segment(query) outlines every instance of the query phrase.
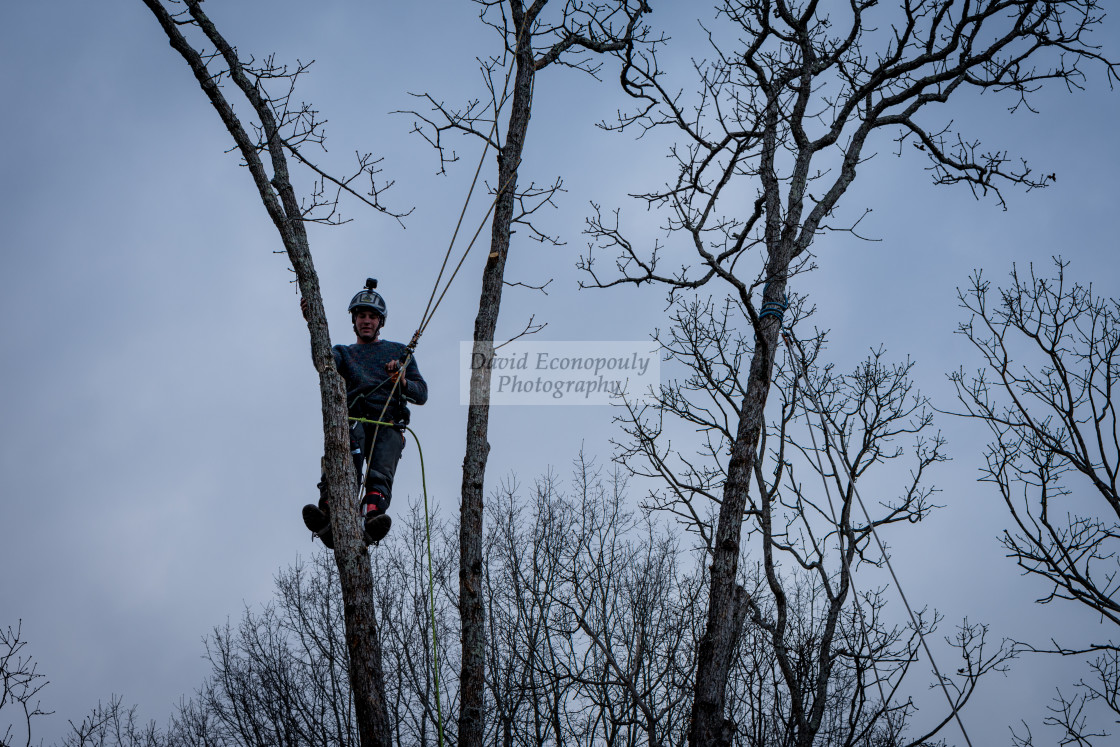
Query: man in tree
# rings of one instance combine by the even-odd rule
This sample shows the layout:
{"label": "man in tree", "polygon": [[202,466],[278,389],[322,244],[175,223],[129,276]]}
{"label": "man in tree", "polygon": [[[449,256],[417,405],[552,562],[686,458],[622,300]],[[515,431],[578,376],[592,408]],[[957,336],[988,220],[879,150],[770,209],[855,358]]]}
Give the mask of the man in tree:
{"label": "man in tree", "polygon": [[[351,427],[351,450],[359,488],[363,485],[362,468],[365,461],[369,462],[364,481],[364,499],[360,502],[366,542],[370,544],[379,542],[391,528],[391,518],[387,515],[395,472],[405,444],[404,429],[411,417],[406,403],[423,405],[428,398],[427,386],[409,349],[403,344],[378,338],[387,316],[387,308],[383,297],[375,290],[377,283],[373,278],[366,280],[365,288],[355,295],[349,306],[357,342],[350,345],[334,345],[333,350],[335,366],[346,382],[349,417],[380,423],[353,421]],[[332,550],[333,544],[325,481],[319,481],[320,497],[318,505],[306,504],[302,511],[304,524]],[[301,306],[306,314],[306,303],[301,299]]]}

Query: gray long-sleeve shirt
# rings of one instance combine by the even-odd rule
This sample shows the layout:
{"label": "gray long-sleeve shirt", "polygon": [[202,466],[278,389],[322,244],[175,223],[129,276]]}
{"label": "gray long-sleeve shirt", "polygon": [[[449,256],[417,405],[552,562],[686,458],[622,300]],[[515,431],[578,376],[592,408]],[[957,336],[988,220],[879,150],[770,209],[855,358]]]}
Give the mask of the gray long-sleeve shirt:
{"label": "gray long-sleeve shirt", "polygon": [[[399,360],[406,354],[406,346],[400,343],[386,340],[378,340],[368,344],[335,345],[333,351],[336,367],[346,382],[348,402],[351,416],[362,417],[377,416],[386,402],[393,387],[386,366],[390,361]],[[428,393],[427,385],[419,371],[415,359],[411,359],[405,371],[406,384],[403,388],[403,397],[406,402],[421,405],[427,401]],[[408,421],[409,415],[407,405],[396,409],[391,405],[385,414],[395,421]]]}

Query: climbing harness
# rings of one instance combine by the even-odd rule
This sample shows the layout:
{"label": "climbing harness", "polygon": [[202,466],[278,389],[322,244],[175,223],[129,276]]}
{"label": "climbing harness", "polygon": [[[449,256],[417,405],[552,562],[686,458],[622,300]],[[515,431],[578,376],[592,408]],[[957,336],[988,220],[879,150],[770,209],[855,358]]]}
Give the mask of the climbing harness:
{"label": "climbing harness", "polygon": [[[942,676],[911,606],[908,601],[899,579],[894,570],[884,544],[880,538],[856,484],[854,470],[843,449],[836,449],[848,475],[849,484],[858,502],[886,566],[910,618],[911,622],[947,700],[953,716],[957,723],[968,746],[973,747],[967,731]],[[825,437],[825,445],[834,471],[839,472],[832,458],[832,449],[828,444],[830,440],[828,425],[817,393],[810,383],[808,372],[808,365],[802,345],[793,335],[792,330],[782,330],[782,336],[791,352],[796,349],[801,366],[796,377],[804,379],[806,388],[820,418],[820,426]],[[822,477],[835,522],[835,511],[820,460],[820,455],[812,427],[810,431],[818,461],[818,470]],[[881,683],[880,692],[882,697]]]}

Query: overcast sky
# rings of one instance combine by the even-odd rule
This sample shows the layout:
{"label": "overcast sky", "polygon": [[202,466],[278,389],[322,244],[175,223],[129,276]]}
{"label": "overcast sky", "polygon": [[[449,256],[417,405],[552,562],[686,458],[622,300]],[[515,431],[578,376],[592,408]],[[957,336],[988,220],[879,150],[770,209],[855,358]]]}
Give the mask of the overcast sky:
{"label": "overcast sky", "polygon": [[[0,56],[3,290],[0,305],[0,626],[21,624],[48,685],[41,700],[57,714],[39,722],[38,736],[51,744],[88,709],[115,692],[159,723],[206,675],[201,641],[210,629],[271,598],[274,573],[322,547],[311,543],[298,509],[314,498],[322,439],[317,386],[294,284],[278,239],[225,132],[185,65],[139,0],[6,2],[0,11]],[[881,343],[895,359],[914,358],[917,383],[944,408],[952,405],[945,372],[976,363],[954,329],[962,318],[953,290],[976,268],[1001,281],[1013,263],[1043,265],[1056,253],[1072,261],[1071,273],[1107,295],[1120,295],[1116,232],[1119,97],[1093,69],[1085,92],[1051,91],[1037,97],[1040,113],[1009,115],[998,97],[971,97],[944,115],[1058,178],[1051,188],[1029,193],[1009,189],[1007,211],[962,189],[933,188],[917,156],[896,157],[885,138],[843,202],[851,214],[873,207],[861,228],[875,243],[837,236],[813,246],[820,269],[793,285],[818,305],[818,324],[832,330],[831,356],[845,369]],[[311,239],[335,342],[351,341],[345,305],[367,276],[377,276],[390,307],[385,337],[406,342],[415,328],[480,152],[469,139],[456,144],[464,161],[442,178],[433,152],[410,131],[413,118],[390,113],[420,105],[408,93],[425,91],[454,104],[483,94],[474,58],[498,52],[468,2],[376,3],[242,0],[205,6],[224,33],[246,53],[316,61],[299,93],[329,119],[327,166],[342,171],[355,149],[383,154],[391,205],[416,208],[404,225],[349,204],[350,225],[312,231]],[[624,195],[655,186],[670,173],[659,143],[595,129],[620,103],[613,85],[551,68],[540,77],[521,182],[564,176],[566,191],[543,223],[568,243],[556,249],[515,236],[508,277],[531,285],[554,279],[547,296],[521,289],[508,292],[501,330],[513,335],[534,313],[546,340],[644,340],[663,319],[663,293],[652,288],[578,292],[574,263],[587,242],[581,232],[590,201],[624,208],[624,217],[654,237],[659,220]],[[894,543],[911,602],[992,624],[993,635],[1021,637],[1094,622],[1082,615],[1030,604],[1043,590],[1018,575],[995,541],[1003,521],[995,492],[975,482],[984,435],[968,423],[941,418],[954,461],[936,471],[944,509]],[[477,252],[450,293],[416,354],[432,392],[429,405],[414,410],[437,506],[457,509],[465,411],[458,401],[458,342],[470,339],[483,253]],[[607,462],[614,428],[609,407],[504,407],[493,411],[489,480],[516,472],[526,481],[553,465],[564,474],[580,447]],[[1065,674],[1052,662],[1023,662],[1006,678],[991,679],[966,717],[975,743],[1006,743],[1007,725],[1035,718]],[[703,56],[693,16],[711,17],[705,3],[661,3],[653,19],[677,40],[676,61]],[[410,449],[398,470],[397,498],[419,494],[418,460]],[[1109,19],[1098,41],[1120,58],[1120,19]],[[466,221],[473,231],[486,207],[477,200]]]}

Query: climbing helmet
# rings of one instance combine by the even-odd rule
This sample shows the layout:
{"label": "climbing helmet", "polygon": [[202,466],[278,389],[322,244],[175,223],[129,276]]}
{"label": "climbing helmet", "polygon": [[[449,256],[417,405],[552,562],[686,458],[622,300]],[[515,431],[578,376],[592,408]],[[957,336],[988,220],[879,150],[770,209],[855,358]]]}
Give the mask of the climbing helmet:
{"label": "climbing helmet", "polygon": [[377,280],[372,278],[367,278],[365,288],[356,294],[352,299],[349,305],[348,311],[352,314],[358,309],[370,309],[381,316],[383,325],[387,315],[387,307],[384,299],[375,289],[377,286]]}

